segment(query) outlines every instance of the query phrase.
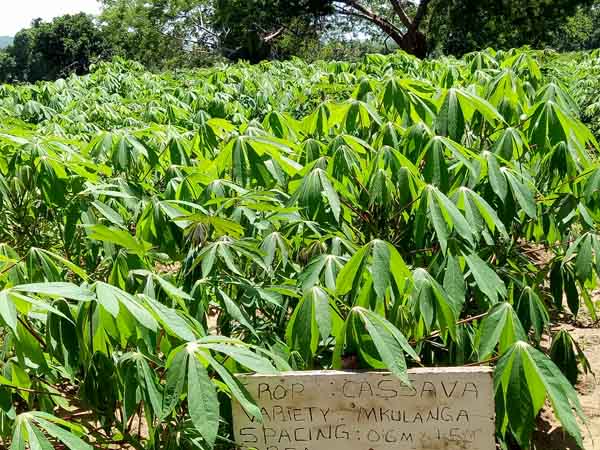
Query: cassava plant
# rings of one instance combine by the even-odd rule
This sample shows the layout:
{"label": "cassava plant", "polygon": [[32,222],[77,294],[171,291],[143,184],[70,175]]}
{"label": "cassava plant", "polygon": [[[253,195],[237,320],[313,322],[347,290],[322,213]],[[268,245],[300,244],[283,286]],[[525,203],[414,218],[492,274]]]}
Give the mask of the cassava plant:
{"label": "cassava plant", "polygon": [[0,358],[0,437],[13,450],[63,448],[78,450],[122,445],[142,450],[231,448],[231,398],[239,401],[249,415],[261,413],[234,374],[245,371],[272,372],[318,368],[342,368],[345,355],[353,354],[362,368],[388,369],[404,380],[408,366],[494,365],[498,441],[529,447],[537,413],[548,401],[565,430],[581,445],[579,419],[585,420],[576,394],[574,364],[586,362],[564,330],[554,337],[551,360],[540,344],[558,310],[596,318],[598,306],[591,294],[600,273],[600,166],[597,140],[580,119],[586,96],[568,71],[570,62],[527,50],[487,51],[456,58],[420,61],[405,54],[369,55],[359,62],[277,62],[155,74],[125,60],[96,66],[91,74],[50,83],[0,86],[0,311],[2,344]]}

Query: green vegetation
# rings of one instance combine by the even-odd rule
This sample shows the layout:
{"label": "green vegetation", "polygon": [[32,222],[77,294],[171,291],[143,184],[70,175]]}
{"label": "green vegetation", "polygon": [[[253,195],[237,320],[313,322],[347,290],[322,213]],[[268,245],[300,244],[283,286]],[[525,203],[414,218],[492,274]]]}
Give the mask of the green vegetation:
{"label": "green vegetation", "polygon": [[464,59],[419,60],[405,54],[367,56],[358,62],[274,62],[251,66],[244,64],[156,75],[123,60],[95,66],[91,75],[53,82],[0,88],[0,314],[3,336],[0,372],[0,436],[12,449],[47,448],[57,442],[72,450],[126,443],[138,449],[180,449],[230,447],[230,398],[236,398],[251,416],[261,414],[232,374],[237,372],[340,367],[346,354],[355,354],[362,367],[387,368],[405,380],[407,366],[495,364],[498,439],[528,448],[536,415],[548,399],[565,430],[581,444],[579,401],[572,385],[581,356],[566,332],[558,333],[551,349],[558,366],[541,350],[540,342],[557,310],[596,316],[598,306],[590,295],[600,272],[600,165],[596,138],[579,119],[592,110],[588,98],[597,79],[598,54],[570,56],[514,51],[469,53]]}
{"label": "green vegetation", "polygon": [[389,53],[399,49],[422,58],[441,54],[458,56],[485,48],[508,49],[525,45],[535,48],[551,48],[571,51],[597,47],[600,25],[599,0],[502,0],[422,0],[418,1],[388,0],[101,0],[103,8],[98,18],[81,14],[56,18],[50,22],[34,20],[31,27],[20,31],[12,44],[0,53],[0,81],[6,82],[50,80],[87,72],[92,63],[111,60],[115,56],[140,62],[150,71],[211,66],[225,60],[257,63],[264,60],[282,60],[297,57],[309,61],[336,59],[355,61],[368,53]]}
{"label": "green vegetation", "polygon": [[92,17],[82,13],[75,15],[66,15],[55,19],[51,22],[34,21],[31,28],[25,29],[17,33],[11,45],[4,51],[0,53],[0,80],[5,81],[25,81],[54,80],[61,77],[65,77],[72,73],[77,74],[82,74],[87,72],[92,61],[103,56],[109,56],[109,49],[103,35],[96,25]]}

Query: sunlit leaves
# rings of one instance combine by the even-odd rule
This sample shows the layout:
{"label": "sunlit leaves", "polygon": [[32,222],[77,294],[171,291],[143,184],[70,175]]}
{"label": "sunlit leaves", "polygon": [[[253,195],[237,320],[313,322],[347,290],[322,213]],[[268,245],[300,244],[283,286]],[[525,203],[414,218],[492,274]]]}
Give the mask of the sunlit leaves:
{"label": "sunlit leaves", "polygon": [[465,255],[465,260],[468,266],[478,288],[483,294],[485,294],[491,304],[497,303],[500,299],[505,297],[507,293],[504,283],[492,268],[476,254],[471,254],[469,255]]}
{"label": "sunlit leaves", "polygon": [[80,436],[86,432],[83,428],[49,414],[39,411],[31,411],[21,414],[16,418],[15,429],[13,436],[13,442],[11,448],[18,449],[22,449],[26,448],[26,443],[32,448],[43,450],[49,450],[54,448],[46,436],[55,438],[71,450],[92,450],[92,446],[84,442]]}
{"label": "sunlit leaves", "polygon": [[463,300],[453,296],[451,297],[440,284],[423,269],[416,269],[413,275],[414,287],[412,292],[413,314],[418,318],[424,322],[426,331],[431,330],[435,322],[442,332],[448,331],[451,336],[456,340],[456,323],[460,314]]}
{"label": "sunlit leaves", "polygon": [[[539,345],[563,304],[576,316],[584,303],[594,320],[598,304],[590,294],[600,276],[600,240],[596,234],[600,208],[600,172],[597,168],[597,141],[581,120],[594,122],[595,107],[586,107],[575,75],[565,73],[559,56],[524,50],[501,52],[486,50],[461,59],[445,58],[421,62],[402,53],[366,56],[353,62],[307,64],[298,60],[252,66],[243,64],[161,74],[145,73],[139,65],[121,60],[97,66],[92,74],[51,83],[0,87],[0,207],[0,312],[6,356],[0,382],[28,390],[0,391],[0,440],[40,449],[59,443],[76,446],[89,436],[74,424],[98,426],[137,448],[155,445],[159,439],[182,448],[211,448],[229,433],[227,395],[240,404],[249,415],[260,418],[260,410],[233,374],[244,370],[274,374],[277,370],[339,368],[345,353],[353,354],[362,368],[388,369],[406,382],[408,367],[421,359],[430,365],[469,364],[500,360],[496,371],[499,430],[526,447],[540,407],[548,396],[567,432],[577,435],[570,408],[576,405],[557,368],[521,340]],[[585,367],[574,341],[559,332],[550,353],[573,382],[576,362]],[[74,415],[68,424],[26,413],[32,405],[44,411],[91,411],[90,417]],[[149,435],[132,430],[142,414]],[[595,59],[581,55],[583,67]]]}
{"label": "sunlit leaves", "polygon": [[[406,353],[416,360],[419,360],[418,356],[398,329],[384,318],[369,310],[358,306],[353,308],[342,331],[343,334],[361,333],[356,329],[357,321],[361,322],[377,353],[376,355],[369,354],[371,346],[359,344],[366,338],[360,334],[352,336],[352,340],[358,340],[359,347],[362,357],[368,360],[370,364],[376,367],[380,366],[385,367],[405,383],[410,384],[406,371],[407,367],[404,355]],[[339,355],[344,344],[344,337],[348,340],[348,336],[338,336],[336,352]]]}
{"label": "sunlit leaves", "polygon": [[309,217],[315,218],[317,214],[324,212],[325,206],[324,199],[326,199],[328,207],[336,220],[339,220],[341,209],[340,198],[326,172],[320,168],[313,168],[303,179],[301,184],[292,197],[292,202],[295,202],[308,213]]}
{"label": "sunlit leaves", "polygon": [[344,266],[338,275],[336,284],[338,294],[345,294],[354,288],[360,287],[361,281],[363,274],[368,273],[373,281],[373,287],[376,293],[380,297],[384,297],[388,288],[393,283],[400,292],[411,278],[411,274],[399,253],[391,244],[379,240],[375,240],[358,250]]}
{"label": "sunlit leaves", "polygon": [[558,419],[569,434],[581,445],[582,437],[575,417],[583,418],[583,412],[576,392],[555,364],[546,356],[523,341],[519,341],[512,345],[499,361],[495,373],[494,380],[497,402],[501,405],[507,405],[498,418],[503,433],[508,426],[521,445],[527,446],[532,432],[534,419],[548,398],[553,407]]}
{"label": "sunlit leaves", "polygon": [[516,313],[510,304],[506,302],[502,302],[493,307],[488,313],[481,323],[477,339],[479,343],[478,349],[479,357],[483,360],[489,357],[494,349],[497,345],[501,354],[505,352],[514,342],[526,339],[526,334]]}
{"label": "sunlit leaves", "polygon": [[318,287],[313,287],[306,291],[304,295],[296,307],[289,320],[286,332],[286,336],[289,346],[300,354],[305,361],[310,361],[317,349],[320,340],[324,340],[328,338],[331,332],[332,324],[332,309],[328,295],[324,290]]}

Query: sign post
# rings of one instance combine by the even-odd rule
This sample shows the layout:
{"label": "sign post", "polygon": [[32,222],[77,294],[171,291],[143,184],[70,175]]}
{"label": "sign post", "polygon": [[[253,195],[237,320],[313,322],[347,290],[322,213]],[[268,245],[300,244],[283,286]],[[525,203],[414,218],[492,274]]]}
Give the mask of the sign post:
{"label": "sign post", "polygon": [[495,418],[492,373],[490,368],[457,368],[410,369],[408,373],[411,385],[405,385],[395,376],[387,372],[309,371],[297,372],[285,372],[278,375],[240,375],[239,379],[260,407],[263,418],[262,423],[247,414],[238,403],[234,403],[233,415],[235,440],[239,448],[263,450],[442,450],[495,450]]}

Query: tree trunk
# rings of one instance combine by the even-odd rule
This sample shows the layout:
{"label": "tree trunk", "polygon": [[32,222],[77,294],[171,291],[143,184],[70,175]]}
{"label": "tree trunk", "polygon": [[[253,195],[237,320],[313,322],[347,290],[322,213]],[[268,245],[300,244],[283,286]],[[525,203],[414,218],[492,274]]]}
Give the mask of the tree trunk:
{"label": "tree trunk", "polygon": [[357,17],[368,21],[375,25],[390,37],[404,51],[417,57],[422,59],[427,56],[427,40],[425,34],[419,31],[420,24],[426,14],[428,6],[431,0],[420,0],[416,14],[412,22],[406,14],[398,0],[390,0],[395,13],[401,20],[406,29],[404,33],[388,19],[377,14],[363,5],[357,0],[336,0],[352,9],[345,9],[338,12],[345,15]]}
{"label": "tree trunk", "polygon": [[378,24],[382,31],[389,35],[392,40],[404,51],[421,59],[426,58],[428,49],[427,46],[427,40],[425,34],[411,27],[404,35],[393,30],[388,27]]}
{"label": "tree trunk", "polygon": [[407,32],[402,38],[402,42],[403,43],[399,44],[402,49],[408,53],[413,55],[421,59],[426,58],[428,49],[427,46],[427,40],[425,34],[416,29],[411,28]]}

